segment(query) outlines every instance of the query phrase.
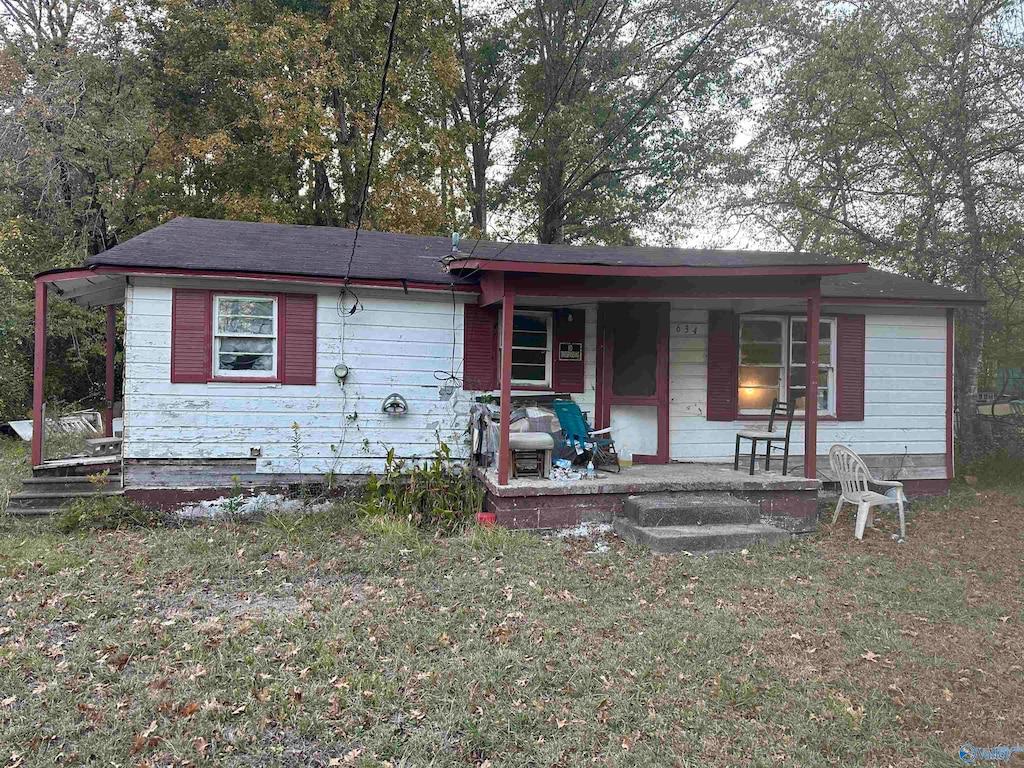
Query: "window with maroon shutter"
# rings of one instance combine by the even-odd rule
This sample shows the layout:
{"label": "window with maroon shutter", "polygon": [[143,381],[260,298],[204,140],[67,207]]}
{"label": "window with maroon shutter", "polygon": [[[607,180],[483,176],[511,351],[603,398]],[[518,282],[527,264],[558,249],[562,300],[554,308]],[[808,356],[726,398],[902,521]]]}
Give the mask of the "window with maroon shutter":
{"label": "window with maroon shutter", "polygon": [[738,362],[738,325],[736,313],[727,311],[710,311],[709,315],[708,338],[707,393],[707,421],[731,421],[736,418],[737,408]]}
{"label": "window with maroon shutter", "polygon": [[841,421],[863,421],[865,414],[865,317],[861,315],[840,315],[837,319],[837,353],[837,418]]}
{"label": "window with maroon shutter", "polygon": [[281,379],[282,383],[288,385],[312,385],[316,383],[316,350],[317,344],[316,329],[317,295],[291,294],[282,294],[281,299],[280,317],[281,359],[283,368]]}
{"label": "window with maroon shutter", "polygon": [[171,364],[170,379],[172,383],[204,383],[210,380],[212,357],[211,293],[205,290],[177,289],[172,291],[171,344]]}
{"label": "window with maroon shutter", "polygon": [[276,294],[174,289],[172,300],[171,381],[175,383],[204,383],[212,381],[275,381],[291,385],[316,384],[316,296],[304,294]]}
{"label": "window with maroon shutter", "polygon": [[559,309],[554,314],[553,365],[553,390],[562,393],[584,393],[584,354],[586,315],[583,309]]}
{"label": "window with maroon shutter", "polygon": [[483,307],[468,303],[464,307],[464,335],[463,390],[493,390],[498,386],[497,377],[498,343],[498,309],[494,307]]}

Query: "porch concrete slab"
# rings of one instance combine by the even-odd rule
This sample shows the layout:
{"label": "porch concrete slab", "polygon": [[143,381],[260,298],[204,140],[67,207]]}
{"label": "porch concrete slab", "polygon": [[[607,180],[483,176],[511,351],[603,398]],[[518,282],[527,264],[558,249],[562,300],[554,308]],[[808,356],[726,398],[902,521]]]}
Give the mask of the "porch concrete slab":
{"label": "porch concrete slab", "polygon": [[819,480],[771,472],[757,472],[753,475],[732,469],[731,465],[703,463],[674,463],[665,465],[638,465],[623,468],[620,473],[598,471],[596,479],[583,479],[569,483],[537,478],[514,478],[505,486],[498,485],[496,468],[476,470],[486,486],[489,494],[499,497],[556,496],[607,494],[625,495],[643,493],[708,491],[753,493],[817,491],[822,487]]}

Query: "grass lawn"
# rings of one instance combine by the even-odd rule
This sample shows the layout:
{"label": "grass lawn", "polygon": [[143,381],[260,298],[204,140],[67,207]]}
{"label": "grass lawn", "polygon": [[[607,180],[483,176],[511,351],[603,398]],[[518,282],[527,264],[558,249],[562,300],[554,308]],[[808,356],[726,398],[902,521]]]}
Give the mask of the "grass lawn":
{"label": "grass lawn", "polygon": [[593,541],[549,539],[494,529],[436,541],[397,522],[351,522],[341,507],[332,513],[243,524],[61,535],[50,522],[0,521],[0,765],[448,766],[693,765],[955,765],[959,745],[1024,744],[1023,518],[1016,494],[963,489],[952,499],[917,508],[904,546],[877,530],[856,544],[850,519],[792,546],[713,558],[655,557],[610,538],[610,551],[596,554]]}

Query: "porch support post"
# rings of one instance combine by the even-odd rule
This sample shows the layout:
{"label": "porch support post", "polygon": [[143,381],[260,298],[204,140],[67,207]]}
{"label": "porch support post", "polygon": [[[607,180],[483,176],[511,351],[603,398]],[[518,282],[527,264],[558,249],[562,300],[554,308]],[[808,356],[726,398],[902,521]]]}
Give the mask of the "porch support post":
{"label": "porch support post", "polygon": [[115,388],[115,372],[116,306],[112,304],[106,306],[106,366],[105,397],[106,401],[105,426],[105,437],[113,437],[114,433],[113,427]]}
{"label": "porch support post", "polygon": [[817,407],[818,397],[820,298],[820,281],[808,294],[807,302],[806,367],[804,468],[806,478],[816,478],[817,440],[817,424],[818,420]]}
{"label": "porch support post", "polygon": [[510,472],[510,449],[511,379],[512,357],[511,353],[513,330],[514,296],[507,287],[502,298],[502,335],[500,369],[500,415],[499,436],[498,481],[500,485],[508,485]]}
{"label": "porch support post", "polygon": [[47,309],[47,284],[37,279],[35,283],[34,359],[33,382],[33,428],[31,448],[31,466],[37,466],[42,464],[44,428],[43,412],[44,396],[44,381],[46,365]]}

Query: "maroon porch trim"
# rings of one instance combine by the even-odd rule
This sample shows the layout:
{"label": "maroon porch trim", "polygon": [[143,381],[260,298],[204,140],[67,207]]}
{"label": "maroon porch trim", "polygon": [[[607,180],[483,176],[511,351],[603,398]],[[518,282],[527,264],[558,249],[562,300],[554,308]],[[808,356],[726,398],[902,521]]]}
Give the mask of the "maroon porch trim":
{"label": "maroon porch trim", "polygon": [[116,323],[116,305],[106,305],[106,352],[105,389],[106,409],[104,431],[105,437],[113,437],[114,433],[113,427],[115,388]]}
{"label": "maroon porch trim", "polygon": [[486,271],[571,275],[598,275],[634,277],[652,277],[657,278],[669,276],[703,277],[728,276],[812,276],[866,273],[867,263],[854,263],[839,265],[711,267],[675,266],[650,267],[646,266],[615,266],[591,264],[559,264],[473,258],[452,261],[451,269],[472,269]]}
{"label": "maroon porch trim", "polygon": [[42,451],[44,431],[43,413],[44,391],[44,381],[46,366],[47,308],[47,284],[37,279],[35,283],[35,317],[34,340],[33,401],[33,430],[31,448],[31,462],[33,467],[41,465],[43,456]]}
{"label": "maroon porch trim", "polygon": [[636,464],[667,464],[670,460],[670,394],[669,383],[670,363],[669,356],[670,304],[659,304],[656,371],[656,395],[648,397],[615,396],[612,391],[613,360],[612,343],[608,336],[609,304],[598,304],[597,326],[598,330],[597,345],[595,395],[595,430],[610,427],[610,413],[612,405],[625,405],[656,406],[657,412],[658,452],[652,455],[634,454],[632,460]]}
{"label": "maroon porch trim", "polygon": [[499,437],[498,477],[500,485],[508,485],[510,470],[510,428],[511,406],[512,345],[514,313],[514,296],[507,287],[502,299],[502,350],[500,370],[500,414]]}
{"label": "maroon porch trim", "polygon": [[376,279],[351,279],[278,273],[191,269],[97,265],[90,267],[42,272],[34,279],[46,283],[51,283],[69,279],[79,279],[102,274],[134,276],[181,276],[201,278],[233,278],[251,280],[307,284],[315,284],[342,286],[348,284],[356,286],[415,290],[470,293],[479,293],[479,287],[470,284],[453,286],[449,283],[427,283],[411,281]]}
{"label": "maroon porch trim", "polygon": [[479,306],[484,307],[502,301],[504,295],[505,281],[504,273],[489,272],[481,273],[480,280],[480,293]]}
{"label": "maroon porch trim", "polygon": [[817,408],[819,357],[818,353],[819,341],[820,303],[820,287],[811,290],[807,298],[807,316],[805,408],[805,437],[804,456],[805,476],[814,479],[817,475],[816,465],[817,455],[817,427],[818,417]]}

